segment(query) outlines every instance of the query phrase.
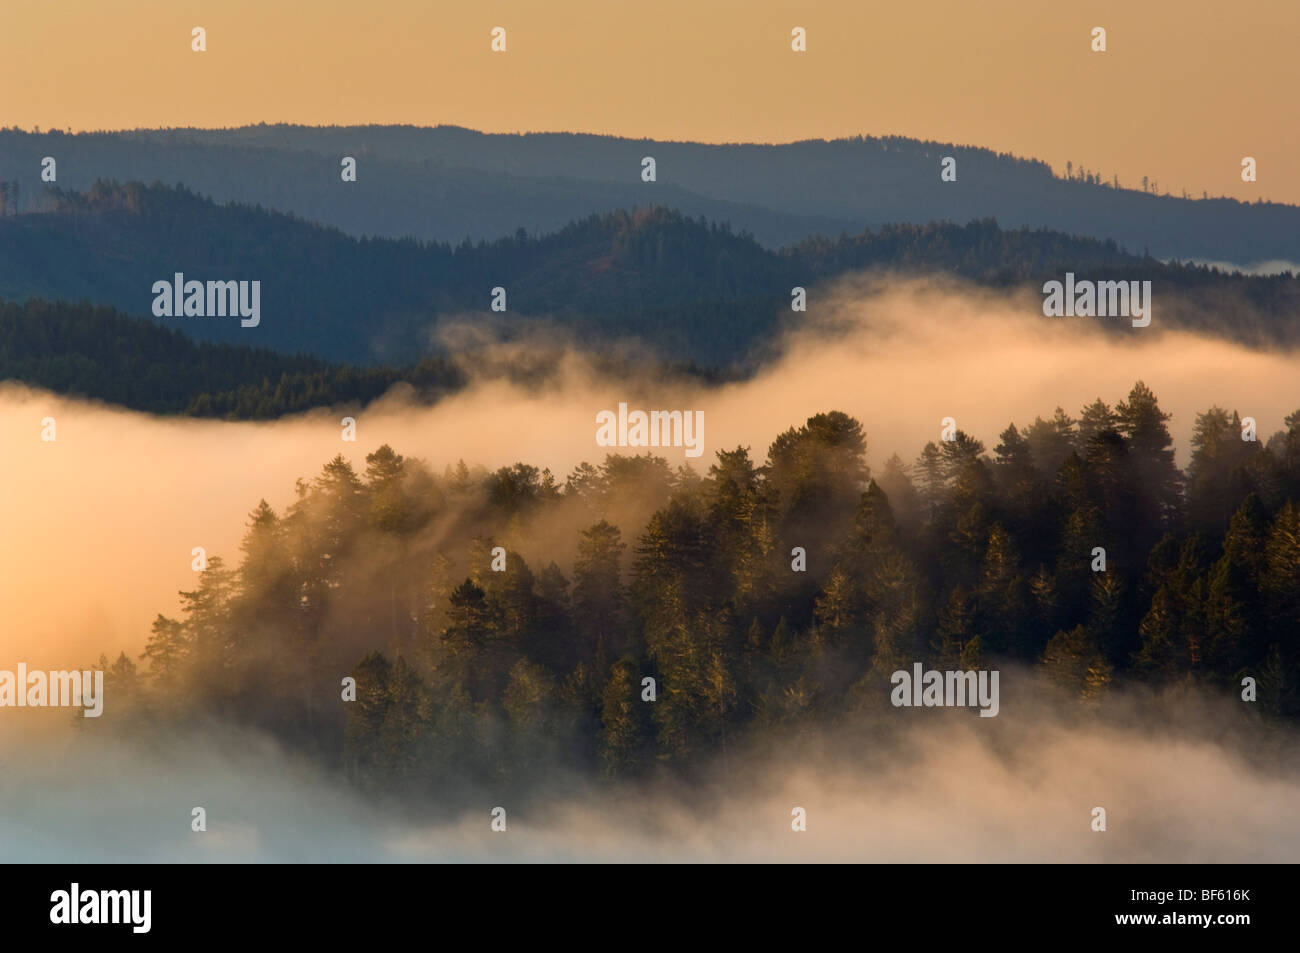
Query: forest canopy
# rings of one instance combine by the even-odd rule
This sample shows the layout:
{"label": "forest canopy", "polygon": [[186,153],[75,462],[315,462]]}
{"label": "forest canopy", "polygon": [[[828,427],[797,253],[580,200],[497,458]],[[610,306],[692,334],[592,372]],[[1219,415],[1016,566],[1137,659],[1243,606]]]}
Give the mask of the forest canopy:
{"label": "forest canopy", "polygon": [[[689,773],[727,745],[777,732],[852,721],[888,704],[889,673],[921,661],[942,670],[1028,665],[1086,706],[1122,682],[1192,682],[1220,692],[1239,692],[1243,676],[1257,680],[1259,712],[1283,720],[1300,716],[1300,409],[1268,440],[1245,441],[1236,414],[1214,406],[1197,416],[1188,469],[1176,468],[1167,419],[1152,391],[1139,381],[1123,398],[1006,427],[992,449],[961,430],[906,463],[895,454],[875,476],[866,467],[867,435],[859,421],[833,410],[776,435],[761,460],[744,447],[720,451],[704,475],[648,454],[581,464],[563,480],[523,462],[490,472],[460,464],[440,474],[385,445],[366,457],[363,469],[336,455],[281,513],[262,501],[251,511],[237,563],[212,556],[175,616],[157,615],[143,658],[107,663],[110,706],[133,731],[212,716],[259,727],[368,788],[436,793],[457,778],[509,782],[548,764],[613,779],[662,770]],[[806,550],[806,572],[791,569],[793,548]],[[356,701],[341,701],[340,684],[356,680]],[[646,678],[655,679],[656,698],[644,701]]]}

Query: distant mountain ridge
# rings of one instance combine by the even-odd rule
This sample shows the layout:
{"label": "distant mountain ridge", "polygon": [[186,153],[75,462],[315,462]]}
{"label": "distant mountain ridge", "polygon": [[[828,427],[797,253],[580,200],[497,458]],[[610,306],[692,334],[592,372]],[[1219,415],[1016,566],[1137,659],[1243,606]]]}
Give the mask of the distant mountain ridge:
{"label": "distant mountain ridge", "polygon": [[[518,234],[491,242],[451,244],[377,238],[361,239],[284,214],[235,204],[217,205],[185,189],[101,182],[84,194],[51,189],[41,198],[48,211],[0,218],[0,299],[88,301],[152,320],[193,337],[354,364],[407,365],[436,352],[435,331],[447,320],[487,321],[507,334],[547,321],[590,343],[636,339],[665,361],[725,370],[749,367],[783,321],[790,320],[792,287],[808,287],[815,310],[817,286],[847,273],[878,267],[907,274],[956,276],[996,287],[1032,287],[1070,271],[1111,280],[1152,280],[1163,301],[1184,293],[1196,295],[1197,328],[1251,343],[1300,342],[1300,281],[1291,276],[1246,277],[1140,258],[1113,244],[1046,231],[1006,230],[991,221],[920,226],[899,225],[839,238],[816,238],[773,252],[746,235],[659,206],[588,216],[547,235]],[[189,281],[260,281],[261,319],[257,328],[245,328],[238,317],[154,316],[154,282],[171,283],[178,271]],[[492,313],[493,288],[504,288],[507,312]]]}
{"label": "distant mountain ridge", "polygon": [[[16,180],[31,202],[38,193],[41,157],[57,158],[60,186],[83,190],[101,178],[182,183],[217,200],[261,205],[342,229],[350,234],[452,241],[501,238],[521,228],[546,233],[592,213],[658,203],[748,232],[769,248],[890,223],[963,222],[994,217],[1006,227],[1045,228],[1104,239],[1163,258],[1224,260],[1246,265],[1267,260],[1300,261],[1300,206],[1219,199],[1183,199],[1054,176],[1047,164],[978,148],[895,137],[805,141],[780,145],[715,145],[565,133],[485,134],[458,127],[261,125],[225,130],[175,129],[76,134],[0,131],[0,180]],[[344,184],[339,175],[343,155],[358,159],[358,181]],[[940,159],[946,155],[957,159],[957,181],[940,182]],[[641,182],[641,159],[656,158],[657,182]]]}

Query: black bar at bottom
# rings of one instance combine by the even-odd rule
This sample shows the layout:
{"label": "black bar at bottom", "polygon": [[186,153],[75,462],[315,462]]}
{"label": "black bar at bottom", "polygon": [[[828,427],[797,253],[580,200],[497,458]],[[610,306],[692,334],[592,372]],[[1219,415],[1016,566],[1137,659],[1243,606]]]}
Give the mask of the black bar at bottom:
{"label": "black bar at bottom", "polygon": [[0,919],[7,939],[29,937],[69,943],[136,943],[288,937],[295,942],[400,939],[414,932],[430,944],[511,938],[540,943],[570,935],[585,945],[609,929],[609,936],[692,944],[693,932],[812,942],[846,932],[863,940],[900,928],[920,940],[1023,939],[1137,935],[1147,940],[1200,938],[1218,943],[1294,935],[1294,868],[1289,866],[879,865],[565,866],[291,865],[44,865],[10,868],[11,884],[0,900]]}

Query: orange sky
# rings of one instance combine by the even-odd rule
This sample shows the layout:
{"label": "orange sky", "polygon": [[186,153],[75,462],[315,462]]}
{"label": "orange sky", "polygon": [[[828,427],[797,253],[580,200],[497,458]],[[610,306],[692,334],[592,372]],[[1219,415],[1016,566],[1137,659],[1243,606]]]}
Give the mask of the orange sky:
{"label": "orange sky", "polygon": [[[1062,171],[1067,159],[1134,187],[1148,174],[1166,191],[1219,194],[1300,203],[1300,3],[1295,0],[938,0],[805,0],[801,3],[772,0],[364,0],[115,0],[6,0],[0,30],[0,125],[98,129],[177,125],[224,126],[258,122],[459,124],[487,131],[566,130],[707,141],[777,141],[862,134],[898,134],[982,146],[1045,159]],[[508,52],[489,52],[489,30],[498,25],[508,28]],[[1089,33],[1095,25],[1108,29],[1108,53],[1091,53]],[[190,52],[190,28],[200,24],[208,31],[208,52]],[[1259,182],[1239,181],[1243,155],[1258,159]],[[790,28],[808,30],[808,53],[790,52]]]}

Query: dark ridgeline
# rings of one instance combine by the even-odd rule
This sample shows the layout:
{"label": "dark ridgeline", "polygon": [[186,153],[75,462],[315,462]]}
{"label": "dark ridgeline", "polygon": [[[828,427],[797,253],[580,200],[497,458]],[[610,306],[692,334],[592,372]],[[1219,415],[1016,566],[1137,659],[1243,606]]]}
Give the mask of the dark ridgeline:
{"label": "dark ridgeline", "polygon": [[429,356],[406,366],[354,366],[329,362],[309,355],[280,353],[264,349],[194,340],[177,329],[162,327],[148,319],[130,317],[102,305],[31,299],[21,304],[0,301],[0,381],[11,380],[45,388],[64,395],[100,400],[145,412],[245,420],[274,418],[318,407],[363,405],[380,397],[398,383],[411,384],[414,398],[431,402],[465,384],[465,375],[445,357]]}
{"label": "dark ridgeline", "polygon": [[[562,133],[485,134],[458,127],[371,126],[321,127],[264,124],[234,129],[176,129],[62,134],[0,130],[0,179],[28,175],[35,187],[23,186],[24,208],[36,206],[42,156],[58,157],[59,185],[85,191],[99,178],[184,183],[215,200],[256,204],[363,235],[455,242],[504,238],[521,228],[547,234],[589,214],[656,202],[711,221],[726,221],[772,248],[891,222],[920,223],[995,218],[1006,226],[1050,229],[1114,241],[1159,257],[1249,263],[1274,259],[1300,262],[1300,208],[1281,204],[1217,198],[1191,200],[1142,190],[1136,180],[1116,189],[1112,174],[1079,168],[1058,179],[1046,163],[980,148],[890,136],[806,141],[781,145],[712,145]],[[342,185],[339,162],[346,155],[358,159],[357,181]],[[957,160],[957,181],[940,182],[940,160],[947,155]],[[641,182],[641,158],[655,156],[659,181]]]}
{"label": "dark ridgeline", "polygon": [[[1246,674],[1258,681],[1257,713],[1294,720],[1300,708],[1300,410],[1267,442],[1242,442],[1237,416],[1214,407],[1197,418],[1189,471],[1175,469],[1165,413],[1140,381],[1123,400],[1006,428],[992,454],[968,434],[927,448],[912,466],[893,457],[874,480],[863,465],[867,437],[858,422],[839,412],[820,414],[776,437],[760,467],[744,448],[721,452],[703,480],[650,454],[579,466],[564,482],[523,462],[491,473],[461,465],[440,476],[385,447],[366,457],[364,473],[336,456],[282,514],[261,503],[251,514],[237,568],[214,557],[176,619],[158,615],[142,666],[124,656],[110,668],[107,687],[119,716],[86,729],[145,733],[214,716],[262,728],[371,789],[429,797],[452,794],[460,783],[527,784],[571,770],[589,776],[630,777],[668,770],[688,776],[722,748],[860,720],[888,705],[890,673],[920,660],[943,671],[1028,662],[1085,707],[1119,684],[1189,682],[1236,698]],[[529,566],[518,548],[577,553],[563,568],[547,557]],[[356,678],[357,701],[340,702],[343,676]],[[807,549],[807,572],[790,571],[794,546]],[[495,546],[506,548],[505,572],[491,571]],[[657,700],[641,701],[647,676],[657,679]],[[1106,549],[1106,571],[1093,572],[1094,546]]]}
{"label": "dark ridgeline", "polygon": [[[1300,281],[1291,276],[1247,277],[1137,257],[1112,244],[1050,232],[1000,229],[995,223],[901,225],[768,251],[746,235],[659,207],[595,215],[540,237],[521,233],[489,243],[449,245],[385,239],[359,239],[284,215],[241,206],[218,206],[183,189],[100,183],[86,193],[45,192],[47,212],[0,219],[0,300],[92,301],[210,341],[295,355],[278,361],[265,354],[197,349],[100,310],[88,321],[86,304],[4,310],[0,376],[121,402],[140,409],[261,417],[303,407],[303,398],[271,399],[279,380],[332,364],[391,365],[397,371],[348,371],[353,378],[407,378],[420,389],[451,381],[408,370],[431,353],[431,333],[441,321],[471,314],[503,335],[548,327],[596,344],[633,339],[668,363],[689,364],[730,375],[754,370],[777,331],[791,321],[791,288],[806,287],[815,312],[821,291],[839,276],[875,268],[902,275],[951,275],[1000,289],[1025,288],[1039,297],[1043,281],[1074,272],[1079,279],[1152,280],[1160,327],[1187,327],[1259,346],[1300,343]],[[153,317],[153,282],[171,282],[177,270],[194,280],[260,280],[262,322],[253,329],[230,317]],[[147,369],[164,382],[142,397],[112,377],[89,372],[79,379],[68,366],[171,364]],[[374,388],[323,382],[311,388],[317,404],[365,398]],[[230,372],[212,378],[198,357],[217,354]],[[506,288],[508,313],[488,312],[493,287]],[[142,345],[130,352],[111,343],[115,333]],[[1101,322],[1105,330],[1122,331],[1124,322]],[[251,388],[257,400],[228,396]],[[50,324],[48,332],[34,332],[34,322]]]}

